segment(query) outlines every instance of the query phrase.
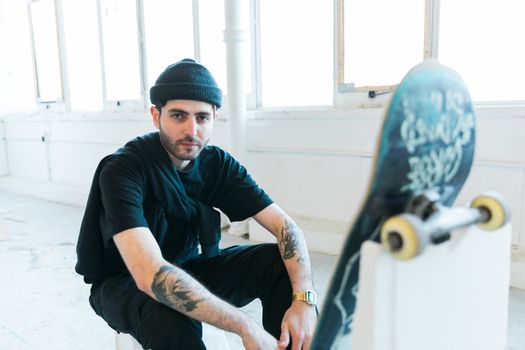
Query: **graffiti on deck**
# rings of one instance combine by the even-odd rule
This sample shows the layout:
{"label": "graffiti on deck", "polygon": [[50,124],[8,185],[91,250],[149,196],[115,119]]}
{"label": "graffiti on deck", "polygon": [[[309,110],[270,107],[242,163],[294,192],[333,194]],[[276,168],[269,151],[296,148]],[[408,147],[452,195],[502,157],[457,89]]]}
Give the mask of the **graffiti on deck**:
{"label": "graffiti on deck", "polygon": [[[434,91],[430,96],[436,115],[431,117],[438,118],[437,122],[423,118],[413,104],[409,96],[403,99],[402,106],[405,117],[400,129],[400,134],[408,153],[413,155],[408,158],[410,170],[407,176],[410,182],[402,187],[401,191],[418,191],[435,186],[440,183],[450,181],[457,173],[462,162],[463,146],[469,143],[473,136],[474,122],[474,116],[472,111],[465,111],[463,106],[467,102],[461,92],[448,91],[444,92]],[[430,113],[426,109],[424,113]],[[425,152],[425,148],[430,149]]]}

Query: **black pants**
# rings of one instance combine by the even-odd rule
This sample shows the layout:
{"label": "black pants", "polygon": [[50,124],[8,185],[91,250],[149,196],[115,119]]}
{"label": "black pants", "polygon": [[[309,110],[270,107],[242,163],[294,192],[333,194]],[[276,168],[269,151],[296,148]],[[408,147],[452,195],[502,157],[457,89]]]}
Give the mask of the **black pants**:
{"label": "black pants", "polygon": [[[217,296],[238,307],[244,306],[257,298],[261,299],[263,310],[263,327],[278,340],[280,333],[280,326],[284,314],[291,304],[291,288],[290,281],[276,244],[261,244],[246,246],[234,246],[221,251],[221,255],[211,258],[196,258],[180,266]],[[206,349],[202,341],[202,324],[156,301],[138,289],[129,274],[109,278],[98,284],[94,284],[91,291],[90,302],[96,313],[100,316],[114,329],[120,332],[131,334],[146,349],[160,350],[185,349]]]}

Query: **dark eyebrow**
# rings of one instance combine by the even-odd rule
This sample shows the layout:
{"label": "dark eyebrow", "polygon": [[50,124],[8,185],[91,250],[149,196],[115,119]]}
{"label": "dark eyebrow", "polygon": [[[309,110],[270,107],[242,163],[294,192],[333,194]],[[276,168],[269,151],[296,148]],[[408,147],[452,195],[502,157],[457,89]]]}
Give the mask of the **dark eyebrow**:
{"label": "dark eyebrow", "polygon": [[186,111],[181,109],[173,108],[172,108],[167,111],[169,115],[170,114],[176,114],[174,113],[186,115],[190,114]]}
{"label": "dark eyebrow", "polygon": [[[177,114],[188,115],[191,114],[187,111],[180,109],[176,108],[172,108],[167,111],[168,114]],[[205,111],[198,111],[200,112],[196,112],[195,115],[202,116],[210,116],[211,114],[211,112]]]}
{"label": "dark eyebrow", "polygon": [[210,112],[206,111],[200,111],[202,112],[197,112],[196,115],[201,116],[210,116],[211,114]]}

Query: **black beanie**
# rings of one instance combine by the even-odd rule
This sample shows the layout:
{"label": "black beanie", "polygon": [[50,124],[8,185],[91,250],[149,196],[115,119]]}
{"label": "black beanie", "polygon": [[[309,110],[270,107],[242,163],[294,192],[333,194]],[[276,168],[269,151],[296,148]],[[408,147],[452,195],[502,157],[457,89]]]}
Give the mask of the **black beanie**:
{"label": "black beanie", "polygon": [[182,99],[202,101],[212,104],[219,108],[221,107],[222,97],[222,93],[215,80],[208,69],[191,59],[184,59],[167,67],[160,75],[156,81],[154,86],[150,88],[150,99],[152,104],[157,105],[163,105],[169,100],[178,99]]}

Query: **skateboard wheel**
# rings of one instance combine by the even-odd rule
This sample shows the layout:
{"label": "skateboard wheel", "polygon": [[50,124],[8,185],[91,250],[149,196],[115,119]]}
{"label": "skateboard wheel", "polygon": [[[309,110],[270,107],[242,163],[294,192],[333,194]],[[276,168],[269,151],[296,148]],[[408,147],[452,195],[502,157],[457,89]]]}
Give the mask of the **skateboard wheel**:
{"label": "skateboard wheel", "polygon": [[412,214],[403,214],[389,218],[384,224],[381,229],[381,244],[383,245],[384,249],[391,253],[394,257],[400,260],[407,260],[415,257],[424,249],[424,241],[422,238],[423,229],[423,224],[420,218]]}
{"label": "skateboard wheel", "polygon": [[510,211],[504,199],[498,193],[490,192],[479,196],[474,199],[471,204],[471,208],[476,208],[483,211],[487,214],[487,219],[477,224],[481,228],[488,231],[492,231],[502,227],[510,220]]}

